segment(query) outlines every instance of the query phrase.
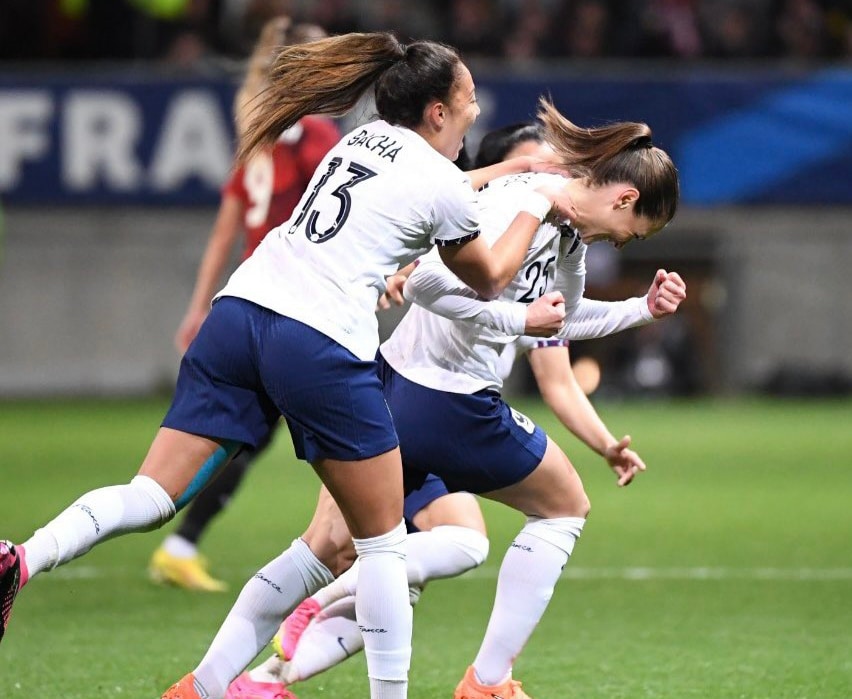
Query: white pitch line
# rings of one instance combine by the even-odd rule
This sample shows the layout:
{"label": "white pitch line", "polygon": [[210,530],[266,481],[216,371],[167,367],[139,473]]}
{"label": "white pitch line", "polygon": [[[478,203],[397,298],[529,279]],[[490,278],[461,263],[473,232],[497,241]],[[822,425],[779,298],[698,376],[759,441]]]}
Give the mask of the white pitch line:
{"label": "white pitch line", "polygon": [[[598,568],[573,566],[569,564],[563,572],[562,577],[583,580],[727,580],[830,581],[841,581],[852,580],[852,568],[823,569],[819,568],[768,568],[688,567],[677,568],[653,567]],[[470,570],[468,577],[496,578],[498,570],[491,568]]]}
{"label": "white pitch line", "polygon": [[[589,567],[573,566],[569,564],[561,576],[565,578],[583,580],[696,580],[745,580],[786,581],[852,581],[852,568],[782,568],[680,567],[676,568],[658,567]],[[119,568],[73,565],[61,568],[48,575],[38,576],[43,579],[66,580],[113,578],[127,579],[145,577],[145,569],[124,567]],[[496,567],[490,566],[473,570],[463,575],[462,579],[496,579],[498,572]],[[256,571],[246,569],[242,574],[246,579]]]}

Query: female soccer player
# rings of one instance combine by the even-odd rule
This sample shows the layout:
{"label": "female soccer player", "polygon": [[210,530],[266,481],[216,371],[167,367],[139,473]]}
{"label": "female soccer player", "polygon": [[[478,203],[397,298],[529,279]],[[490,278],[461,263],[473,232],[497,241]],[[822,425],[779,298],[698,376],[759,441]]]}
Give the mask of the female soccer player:
{"label": "female soccer player", "polygon": [[[501,359],[515,337],[506,334],[516,310],[522,314],[545,298],[554,281],[548,271],[558,267],[557,281],[573,309],[562,337],[592,337],[640,324],[676,311],[686,292],[680,276],[658,271],[646,297],[605,305],[582,298],[585,245],[580,238],[593,235],[622,247],[637,230],[644,236],[660,229],[673,216],[677,201],[677,175],[667,156],[644,140],[650,136],[644,125],[624,124],[600,130],[579,130],[545,102],[540,113],[548,138],[565,164],[583,173],[577,153],[599,151],[599,160],[589,158],[586,179],[571,183],[580,232],[543,225],[523,268],[504,294],[505,302],[487,303],[477,299],[436,261],[422,263],[406,285],[407,296],[455,320],[444,319],[414,306],[381,350],[386,396],[399,428],[406,472],[424,474],[429,466],[455,490],[469,490],[506,503],[532,516],[507,554],[500,577],[494,611],[480,654],[457,689],[456,698],[527,697],[511,676],[511,664],[542,615],[554,585],[582,529],[589,505],[581,484],[563,452],[527,418],[509,407],[499,396]],[[606,458],[623,487],[646,465],[628,448],[630,437],[615,441],[574,382],[565,379],[567,352],[550,342],[541,361],[531,360],[546,389],[542,392],[561,420]],[[343,659],[353,645],[346,618],[351,601],[335,602],[320,619],[350,644],[340,649],[322,642],[324,634],[313,635],[301,659],[297,657],[284,669],[272,659],[233,686],[231,698],[286,696],[275,678],[291,682],[303,679]],[[482,197],[483,218],[498,235],[500,217],[511,216],[512,200],[538,176],[526,175],[493,181]],[[283,656],[292,658],[293,640],[285,624],[279,643]],[[410,562],[410,582],[421,585],[425,576]],[[350,595],[355,587],[346,577],[333,586]],[[324,604],[336,599],[338,592],[323,592]],[[480,323],[491,323],[498,332],[483,328]],[[436,287],[450,295],[435,295]],[[647,195],[641,210],[636,204]],[[544,382],[547,370],[554,375]]]}
{"label": "female soccer player", "polygon": [[[502,239],[492,247],[479,237],[478,213],[469,180],[451,163],[478,112],[472,75],[453,49],[427,40],[404,46],[388,33],[342,35],[282,49],[273,65],[270,85],[240,147],[245,160],[308,114],[340,114],[352,109],[365,90],[374,84],[379,119],[353,131],[327,154],[290,220],[272,232],[231,277],[182,361],[173,402],[136,477],[129,483],[88,492],[18,548],[5,543],[0,551],[1,628],[5,631],[13,598],[27,578],[78,557],[105,538],[158,527],[175,515],[242,446],[257,447],[281,415],[286,417],[298,456],[309,461],[340,507],[361,561],[362,592],[356,608],[363,632],[372,697],[406,697],[412,620],[405,571],[402,470],[398,442],[376,370],[377,328],[374,309],[387,277],[437,244],[448,266],[483,297],[494,297],[513,279],[536,230],[552,208],[563,218],[570,213],[569,193],[549,185],[529,192]],[[248,582],[199,666],[165,693],[172,699],[222,699],[228,685],[272,637],[279,623],[301,600],[333,579],[334,556],[320,547],[316,531],[310,529]],[[554,304],[544,308],[532,333],[549,334],[562,323],[564,309]]]}
{"label": "female soccer player", "polygon": [[[496,369],[512,334],[520,334],[520,316],[511,303],[534,301],[556,288],[564,294],[568,324],[557,336],[577,339],[602,336],[673,312],[685,296],[685,286],[679,276],[659,269],[646,297],[608,305],[583,299],[585,245],[606,240],[620,249],[633,240],[647,238],[662,229],[675,214],[678,198],[677,173],[669,157],[652,143],[648,126],[623,122],[596,129],[579,129],[544,101],[538,115],[559,161],[575,176],[564,184],[574,203],[566,226],[542,225],[518,275],[500,297],[505,306],[491,308],[459,284],[438,261],[421,262],[406,283],[406,296],[416,302],[379,352],[385,394],[397,427],[407,476],[433,472],[452,490],[467,490],[508,505],[527,515],[527,522],[504,557],[491,618],[478,654],[455,691],[455,699],[523,699],[527,696],[511,675],[512,665],[544,612],[556,582],[581,533],[590,507],[583,485],[564,452],[529,419],[508,406],[499,396],[501,381]],[[519,175],[492,181],[481,194],[483,231],[498,231],[499,222],[511,214],[513,198],[550,175]],[[615,465],[619,485],[630,483],[643,464]],[[489,321],[495,330],[475,323]]]}

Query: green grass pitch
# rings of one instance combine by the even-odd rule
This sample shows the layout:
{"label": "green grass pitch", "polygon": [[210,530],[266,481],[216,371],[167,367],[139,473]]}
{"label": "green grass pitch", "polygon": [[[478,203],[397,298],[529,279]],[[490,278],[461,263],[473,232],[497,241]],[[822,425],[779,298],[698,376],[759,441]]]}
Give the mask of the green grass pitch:
{"label": "green grass pitch", "polygon": [[[537,421],[562,445],[580,471],[592,501],[592,515],[543,620],[515,667],[515,675],[534,699],[848,699],[852,694],[852,402],[654,402],[602,403],[597,406],[615,434],[630,433],[650,470],[631,488],[617,489],[602,461],[562,430],[539,402],[518,400],[515,405]],[[201,542],[215,573],[232,584],[228,594],[206,595],[156,587],[146,579],[146,563],[163,532],[137,535],[106,543],[76,562],[36,579],[19,598],[1,653],[0,699],[154,699],[199,660],[244,580],[302,531],[314,506],[317,481],[307,466],[295,460],[285,432],[257,464],[232,505]],[[166,406],[162,401],[68,402],[0,403],[0,536],[19,541],[89,488],[127,481],[136,471]],[[488,617],[499,561],[523,518],[499,505],[484,503],[493,546],[485,566],[460,578],[432,583],[416,609],[410,699],[447,698],[475,654]],[[299,698],[368,696],[362,656],[295,688]]]}

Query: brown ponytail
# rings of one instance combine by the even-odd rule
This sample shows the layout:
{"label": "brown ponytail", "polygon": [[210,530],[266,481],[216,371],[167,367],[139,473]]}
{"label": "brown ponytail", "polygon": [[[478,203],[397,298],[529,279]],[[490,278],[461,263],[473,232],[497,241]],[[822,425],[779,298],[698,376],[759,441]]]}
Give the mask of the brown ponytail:
{"label": "brown ponytail", "polygon": [[351,33],[282,48],[271,66],[268,87],[259,95],[239,147],[237,156],[240,161],[244,161],[259,148],[274,143],[281,133],[308,114],[343,115],[352,109],[366,89],[391,66],[405,57],[405,51],[397,39],[390,33]]}
{"label": "brown ponytail", "polygon": [[576,176],[588,178],[591,185],[603,185],[618,182],[630,183],[641,193],[634,209],[637,216],[643,216],[654,222],[666,223],[674,217],[679,201],[679,185],[677,171],[667,152],[653,145],[651,129],[647,124],[636,122],[620,122],[596,128],[582,128],[575,125],[561,114],[549,100],[540,98],[538,116],[544,127],[546,140],[554,149],[563,165]]}
{"label": "brown ponytail", "polygon": [[375,83],[375,102],[379,117],[393,124],[413,128],[422,123],[425,108],[430,102],[447,100],[461,72],[461,61],[456,51],[450,47],[433,41],[418,41],[404,46],[390,33],[352,33],[281,49],[272,67],[268,88],[261,93],[238,151],[238,159],[243,160],[265,144],[272,144],[283,131],[308,114],[343,115],[352,109],[369,86]]}

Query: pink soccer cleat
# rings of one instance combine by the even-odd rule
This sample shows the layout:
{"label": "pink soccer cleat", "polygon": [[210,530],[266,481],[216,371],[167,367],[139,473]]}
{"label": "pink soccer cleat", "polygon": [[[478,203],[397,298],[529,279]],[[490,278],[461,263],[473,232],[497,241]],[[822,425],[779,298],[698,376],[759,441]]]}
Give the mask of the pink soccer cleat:
{"label": "pink soccer cleat", "polygon": [[275,682],[260,682],[252,680],[249,673],[243,673],[234,680],[230,685],[225,695],[225,699],[296,699],[296,696],[287,689],[283,684]]}
{"label": "pink soccer cleat", "polygon": [[321,610],[320,605],[312,598],[307,598],[284,620],[272,641],[273,648],[278,656],[286,661],[290,661],[294,656],[299,640],[311,621]]}
{"label": "pink soccer cleat", "polygon": [[0,642],[3,639],[11,613],[15,598],[21,586],[22,560],[15,547],[10,541],[0,541]]}

